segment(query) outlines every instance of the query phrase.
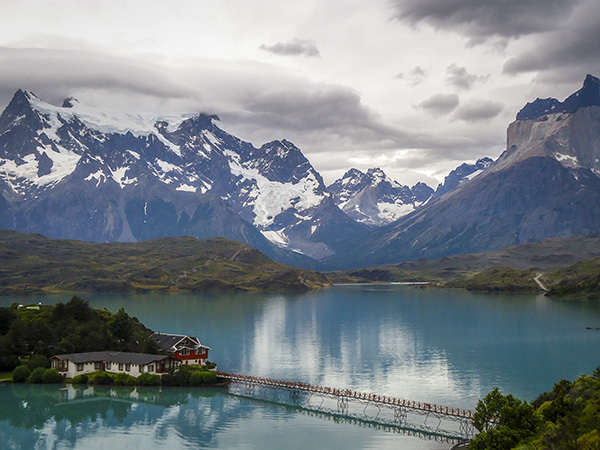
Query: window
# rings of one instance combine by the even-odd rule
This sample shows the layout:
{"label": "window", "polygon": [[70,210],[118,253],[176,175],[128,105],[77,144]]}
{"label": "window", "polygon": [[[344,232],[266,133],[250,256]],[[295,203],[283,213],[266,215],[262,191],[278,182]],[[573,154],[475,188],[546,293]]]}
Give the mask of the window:
{"label": "window", "polygon": [[77,366],[77,371],[83,371],[84,367],[84,364],[82,363],[78,363]]}
{"label": "window", "polygon": [[96,370],[100,370],[101,368],[101,363],[100,361],[96,361],[95,363],[94,361],[94,369]]}
{"label": "window", "polygon": [[148,372],[154,372],[154,366],[155,365],[152,364],[148,365]]}
{"label": "window", "polygon": [[123,371],[124,364],[123,363],[119,363],[118,365],[118,369],[119,371]]}
{"label": "window", "polygon": [[125,363],[125,369],[128,373],[130,370],[131,364],[127,363],[126,365]]}
{"label": "window", "polygon": [[106,369],[109,370],[111,369],[111,362],[107,362],[106,365]]}
{"label": "window", "polygon": [[180,353],[182,356],[186,356],[190,354],[190,350],[188,349],[182,349],[180,352]]}
{"label": "window", "polygon": [[142,373],[144,372],[144,367],[145,366],[141,365],[139,367],[139,372]]}

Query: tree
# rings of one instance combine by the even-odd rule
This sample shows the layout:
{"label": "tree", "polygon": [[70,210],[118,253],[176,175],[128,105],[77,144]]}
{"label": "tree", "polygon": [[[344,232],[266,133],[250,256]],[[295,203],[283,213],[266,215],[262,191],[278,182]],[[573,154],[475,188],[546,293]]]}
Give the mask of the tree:
{"label": "tree", "polygon": [[133,331],[130,316],[125,312],[124,308],[120,308],[118,312],[113,316],[109,323],[109,329],[113,337],[120,343],[127,343],[130,339],[132,335]]}
{"label": "tree", "polygon": [[18,366],[13,370],[12,375],[13,382],[20,383],[21,383],[25,382],[30,375],[30,370],[28,366],[24,364]]}
{"label": "tree", "polygon": [[478,450],[510,450],[522,440],[533,435],[538,429],[541,424],[541,419],[531,404],[522,401],[510,395],[503,396],[497,386],[482,400],[478,402],[473,419],[473,424],[480,433],[471,442],[468,448]]}
{"label": "tree", "polygon": [[16,315],[14,311],[10,308],[0,307],[0,335],[5,335],[8,331],[12,322],[16,319]]}
{"label": "tree", "polygon": [[65,305],[64,310],[60,311],[59,309],[59,313],[68,315],[72,317],[76,320],[80,322],[86,321],[90,319],[93,314],[93,310],[86,301],[77,296],[73,296]]}

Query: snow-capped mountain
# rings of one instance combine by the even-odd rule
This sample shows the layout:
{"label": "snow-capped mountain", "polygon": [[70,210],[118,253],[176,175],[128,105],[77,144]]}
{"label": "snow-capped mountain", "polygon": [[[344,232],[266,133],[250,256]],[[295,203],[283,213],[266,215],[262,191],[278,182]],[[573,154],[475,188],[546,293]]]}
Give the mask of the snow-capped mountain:
{"label": "snow-capped mountain", "polygon": [[327,188],[338,207],[354,220],[372,226],[380,226],[390,223],[411,212],[428,201],[434,193],[433,189],[423,183],[418,183],[412,187],[402,185],[391,179],[380,168],[371,168],[365,173],[355,169],[351,169]]}
{"label": "snow-capped mountain", "polygon": [[299,256],[277,250],[273,244],[315,258],[333,254],[337,242],[365,231],[365,227],[348,218],[331,200],[321,177],[297,147],[287,141],[273,141],[258,148],[227,133],[216,125],[217,117],[204,114],[162,117],[106,113],[69,98],[59,107],[48,104],[29,92],[18,90],[0,118],[0,227],[40,233],[50,237],[103,241],[129,241],[185,234],[200,237],[222,236],[246,242],[278,259],[299,264]]}
{"label": "snow-capped mountain", "polygon": [[588,75],[582,88],[562,102],[554,99],[529,103],[517,114],[517,120],[509,125],[507,135],[507,148],[499,158],[476,176],[462,182],[454,189],[431,200],[427,204],[397,221],[374,231],[366,237],[349,241],[346,251],[339,251],[324,263],[340,268],[368,266],[464,253],[476,253],[556,237],[566,237],[600,232],[600,79]]}
{"label": "snow-capped mountain", "polygon": [[435,196],[440,196],[457,188],[461,183],[474,178],[479,175],[493,163],[492,159],[488,157],[485,157],[477,160],[474,164],[464,163],[460,165],[455,169],[453,170],[445,177],[444,182],[439,184],[435,192]]}

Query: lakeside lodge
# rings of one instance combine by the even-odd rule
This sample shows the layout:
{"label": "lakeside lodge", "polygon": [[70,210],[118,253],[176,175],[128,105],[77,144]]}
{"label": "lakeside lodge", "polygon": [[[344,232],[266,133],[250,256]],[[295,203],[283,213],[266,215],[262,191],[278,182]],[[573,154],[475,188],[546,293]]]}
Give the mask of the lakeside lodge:
{"label": "lakeside lodge", "polygon": [[55,355],[50,358],[52,368],[57,370],[68,378],[100,371],[115,373],[124,373],[136,377],[146,372],[156,374],[166,373],[172,368],[176,368],[180,364],[193,364],[204,365],[208,360],[209,347],[201,344],[198,338],[185,335],[155,333],[149,337],[154,340],[160,349],[166,351],[167,355],[146,354],[114,351],[101,351]]}

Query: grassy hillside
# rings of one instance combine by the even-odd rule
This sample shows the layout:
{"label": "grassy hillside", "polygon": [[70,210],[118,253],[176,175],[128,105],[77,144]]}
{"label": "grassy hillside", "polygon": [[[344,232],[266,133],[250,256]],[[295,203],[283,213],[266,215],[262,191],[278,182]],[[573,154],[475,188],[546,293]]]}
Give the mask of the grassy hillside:
{"label": "grassy hillside", "polygon": [[293,268],[271,260],[262,253],[245,244],[220,238],[203,240],[187,237],[166,238],[134,243],[98,243],[49,239],[37,234],[27,234],[6,230],[0,230],[0,294],[13,294],[78,292],[189,291],[299,290],[324,287],[330,283],[325,276],[316,272]]}
{"label": "grassy hillside", "polygon": [[542,288],[536,283],[534,279],[538,274],[535,270],[520,270],[507,267],[494,267],[483,272],[472,276],[451,281],[445,284],[444,287],[461,288],[477,291],[500,292],[535,292],[542,291]]}
{"label": "grassy hillside", "polygon": [[558,296],[596,298],[600,298],[600,258],[596,258],[587,261],[583,261],[567,268],[558,270],[543,278],[548,279],[549,289],[548,296]]}
{"label": "grassy hillside", "polygon": [[531,243],[509,247],[496,251],[484,253],[460,255],[429,260],[424,259],[411,262],[340,272],[335,272],[327,275],[335,282],[412,281],[425,281],[442,282],[477,274],[493,267],[505,267],[515,269],[530,269],[534,268],[542,270],[559,267],[567,267],[584,260],[600,257],[600,236],[595,235],[556,239],[548,239],[541,242]]}
{"label": "grassy hillside", "polygon": [[600,297],[600,257],[589,260],[583,261],[566,268],[559,268],[547,269],[543,272],[538,270],[521,270],[504,267],[495,267],[474,275],[461,278],[445,283],[443,287],[456,287],[470,290],[487,291],[541,292],[545,291],[533,279],[537,277],[547,290],[546,295],[553,297],[572,297],[596,299]]}

